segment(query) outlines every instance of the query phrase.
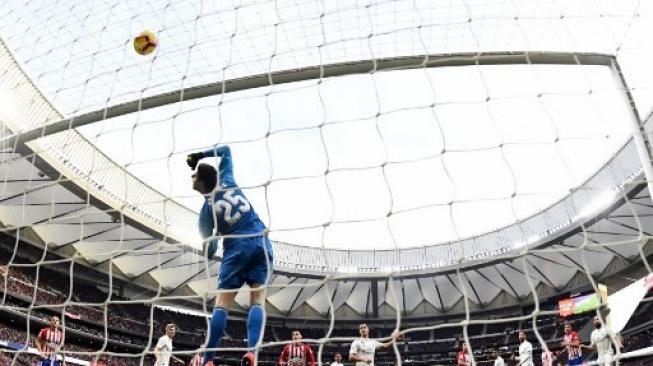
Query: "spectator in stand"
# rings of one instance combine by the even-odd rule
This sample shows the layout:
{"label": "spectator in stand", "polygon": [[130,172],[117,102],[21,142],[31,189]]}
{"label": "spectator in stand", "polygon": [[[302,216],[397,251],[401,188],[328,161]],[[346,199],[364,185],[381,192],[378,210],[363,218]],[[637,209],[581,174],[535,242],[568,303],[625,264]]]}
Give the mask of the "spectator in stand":
{"label": "spectator in stand", "polygon": [[494,359],[494,366],[505,366],[505,363],[503,359],[500,354],[499,350],[497,349],[493,349],[491,353],[492,359]]}
{"label": "spectator in stand", "polygon": [[332,366],[344,366],[342,362],[342,356],[340,352],[336,352],[334,356],[334,361],[329,365]]}

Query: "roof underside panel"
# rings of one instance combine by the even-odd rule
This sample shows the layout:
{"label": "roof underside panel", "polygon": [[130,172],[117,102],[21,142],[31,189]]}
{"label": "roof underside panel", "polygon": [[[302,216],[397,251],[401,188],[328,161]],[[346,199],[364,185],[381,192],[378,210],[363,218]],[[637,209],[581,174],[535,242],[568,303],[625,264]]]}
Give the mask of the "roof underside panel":
{"label": "roof underside panel", "polygon": [[464,272],[467,279],[467,281],[463,280],[463,282],[467,287],[467,292],[472,302],[483,304],[487,304],[497,296],[501,290],[501,288],[486,279],[477,272],[473,270]]}
{"label": "roof underside panel", "polygon": [[371,289],[370,283],[366,281],[358,281],[356,285],[347,299],[346,302],[350,307],[362,315],[366,315],[369,301],[370,287]]}
{"label": "roof underside panel", "polygon": [[[180,268],[156,269],[150,271],[149,274],[153,279],[160,283],[164,290],[171,291],[185,283],[189,278],[194,276],[205,268],[202,264],[201,269],[196,266],[191,266]],[[192,270],[196,268],[196,272]]]}
{"label": "roof underside panel", "polygon": [[416,279],[404,279],[402,282],[402,287],[397,288],[400,290],[403,288],[404,299],[405,305],[405,310],[408,312],[412,312],[424,299],[421,291]]}
{"label": "roof underside panel", "polygon": [[299,279],[282,288],[274,294],[267,297],[268,302],[273,305],[278,309],[283,312],[288,312],[290,309],[296,298],[303,289],[303,287],[307,280],[305,279]]}
{"label": "roof underside panel", "polygon": [[348,281],[344,282],[341,281],[337,282],[337,286],[335,294],[332,300],[333,305],[336,310],[345,303],[351,294],[353,290],[356,283],[355,281]]}
{"label": "roof underside panel", "polygon": [[0,221],[6,225],[18,227],[33,225],[33,224],[54,218],[58,216],[78,211],[84,208],[87,204],[82,203],[77,204],[37,205],[28,204],[26,205],[0,205]]}
{"label": "roof underside panel", "polygon": [[84,259],[91,263],[100,263],[115,257],[117,257],[131,253],[133,250],[151,245],[154,241],[153,240],[141,241],[126,241],[122,242],[118,241],[93,241],[83,240],[73,244],[74,246]]}
{"label": "roof underside panel", "polygon": [[59,246],[73,243],[100,232],[117,227],[115,223],[88,223],[83,225],[67,224],[60,224],[44,223],[42,224],[38,224],[32,227],[35,232],[45,241],[55,246]]}
{"label": "roof underside panel", "polygon": [[306,303],[317,312],[321,314],[327,314],[329,310],[329,300],[333,300],[334,293],[339,285],[345,283],[341,283],[329,281],[311,296],[311,297],[306,300]]}
{"label": "roof underside panel", "polygon": [[[434,279],[438,289],[440,297],[440,300],[445,310],[448,309],[458,302],[462,296],[462,294],[456,286],[452,283],[448,276],[438,276],[434,277]],[[457,276],[453,275],[456,279],[457,282]]]}
{"label": "roof underside panel", "polygon": [[[509,294],[511,296],[515,297],[515,292],[509,283],[507,282],[506,277],[502,277],[498,271],[496,266],[489,266],[478,269],[478,271],[490,281],[495,286]],[[514,279],[518,281],[518,278]]]}
{"label": "roof underside panel", "polygon": [[311,280],[306,282],[302,290],[297,297],[290,311],[294,311],[305,303],[305,301],[312,297],[316,294],[320,294],[325,295],[321,290],[324,285],[324,281]]}
{"label": "roof underside panel", "polygon": [[158,242],[132,252],[130,255],[125,255],[112,259],[113,264],[117,266],[124,274],[130,277],[136,277],[148,271],[159,267],[163,263],[165,263],[181,255],[177,247],[168,247],[161,242]]}
{"label": "roof underside panel", "polygon": [[528,276],[524,271],[522,263],[513,263],[509,265],[504,264],[500,264],[496,266],[511,286],[519,296],[528,296],[532,294],[531,284],[535,289],[542,281],[530,271]]}
{"label": "roof underside panel", "polygon": [[556,262],[552,259],[547,258],[551,254],[547,252],[546,256],[543,255],[538,257],[534,256],[528,256],[528,262],[530,263],[529,270],[530,274],[538,274],[541,279],[557,288],[565,285],[573,276],[577,272],[572,263],[570,265],[566,259],[563,263]]}
{"label": "roof underside panel", "polygon": [[420,287],[423,298],[437,309],[442,309],[442,305],[440,301],[434,280],[435,278],[425,277],[423,278],[418,278],[418,282]]}

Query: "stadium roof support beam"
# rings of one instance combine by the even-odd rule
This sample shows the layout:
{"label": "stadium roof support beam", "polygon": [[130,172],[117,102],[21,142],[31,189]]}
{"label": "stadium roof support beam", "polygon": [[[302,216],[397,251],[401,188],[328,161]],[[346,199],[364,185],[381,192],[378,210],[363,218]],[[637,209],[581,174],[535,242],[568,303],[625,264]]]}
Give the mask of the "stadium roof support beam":
{"label": "stadium roof support beam", "polygon": [[373,59],[307,67],[249,76],[195,86],[155,95],[105,108],[38,127],[20,134],[2,139],[5,146],[20,145],[35,139],[97,122],[103,120],[179,102],[272,85],[348,75],[407,69],[463,66],[494,65],[543,64],[560,65],[593,65],[611,66],[617,63],[613,55],[594,53],[545,52],[516,51],[512,52],[464,53],[435,54]]}

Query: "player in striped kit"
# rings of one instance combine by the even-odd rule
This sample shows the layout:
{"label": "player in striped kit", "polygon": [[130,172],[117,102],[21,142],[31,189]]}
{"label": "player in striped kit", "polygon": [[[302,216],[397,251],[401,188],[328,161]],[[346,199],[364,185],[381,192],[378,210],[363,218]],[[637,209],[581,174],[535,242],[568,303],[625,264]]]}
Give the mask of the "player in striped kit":
{"label": "player in striped kit", "polygon": [[293,342],[285,346],[279,358],[279,366],[316,366],[314,354],[310,346],[301,342],[302,338],[301,332],[298,330],[293,330],[292,337]]}
{"label": "player in striped kit", "polygon": [[203,353],[202,352],[198,352],[200,353],[195,354],[192,358],[188,365],[189,366],[202,366]]}
{"label": "player in striped kit", "polygon": [[568,362],[569,366],[581,365],[583,362],[581,347],[580,345],[581,341],[580,337],[577,332],[573,330],[570,323],[566,323],[564,327],[564,335],[563,340],[560,344],[564,347],[561,353],[567,352]]}
{"label": "player in striped kit", "polygon": [[[41,366],[65,366],[65,359],[63,354],[64,336],[64,331],[60,327],[60,322],[59,317],[53,315],[50,319],[50,326],[41,329],[36,339],[36,346],[41,357],[43,357],[39,364]],[[57,360],[57,355],[61,355],[61,361]]]}
{"label": "player in striped kit", "polygon": [[456,358],[456,362],[457,366],[471,366],[471,359],[466,342],[462,342],[462,350],[458,352]]}

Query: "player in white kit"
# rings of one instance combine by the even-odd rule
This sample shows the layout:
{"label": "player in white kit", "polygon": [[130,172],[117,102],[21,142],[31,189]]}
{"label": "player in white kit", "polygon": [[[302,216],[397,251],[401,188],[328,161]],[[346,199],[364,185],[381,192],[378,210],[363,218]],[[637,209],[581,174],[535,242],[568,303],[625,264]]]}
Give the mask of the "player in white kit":
{"label": "player in white kit", "polygon": [[610,365],[613,359],[612,341],[609,330],[607,326],[604,327],[599,317],[597,315],[593,321],[595,328],[592,332],[590,337],[591,339],[591,345],[582,347],[589,349],[596,349],[598,354],[597,363],[602,366],[605,365]]}
{"label": "player in white kit", "polygon": [[519,331],[518,336],[520,344],[519,349],[519,357],[514,358],[518,362],[518,366],[534,366],[533,358],[532,353],[533,350],[532,345],[527,339],[526,335],[524,331]]}
{"label": "player in white kit", "polygon": [[156,359],[155,366],[169,366],[170,360],[171,358],[179,363],[184,364],[184,361],[171,354],[173,349],[172,342],[176,332],[176,326],[173,324],[167,324],[166,327],[165,334],[159,338],[159,339],[154,350],[154,354]]}
{"label": "player in white kit", "polygon": [[369,339],[369,329],[367,324],[359,324],[359,330],[360,338],[353,341],[349,353],[349,360],[355,363],[356,366],[374,366],[374,356],[377,348],[385,348],[389,347],[397,340],[401,338],[401,333],[394,333],[391,337],[390,341],[383,343],[373,339]]}

